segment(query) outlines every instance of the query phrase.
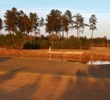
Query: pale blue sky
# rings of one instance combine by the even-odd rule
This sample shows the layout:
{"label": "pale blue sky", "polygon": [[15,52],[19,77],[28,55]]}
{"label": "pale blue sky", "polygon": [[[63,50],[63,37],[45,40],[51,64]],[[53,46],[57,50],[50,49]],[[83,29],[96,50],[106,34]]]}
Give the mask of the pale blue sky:
{"label": "pale blue sky", "polygon": [[[27,14],[31,13],[29,12],[37,13],[39,17],[43,17],[46,18],[46,15],[50,13],[50,10],[54,9],[58,9],[59,10],[63,13],[67,10],[70,10],[74,16],[77,13],[79,13],[84,17],[85,21],[85,23],[89,24],[89,19],[92,14],[95,14],[98,20],[97,21],[97,29],[98,30],[94,31],[94,37],[102,37],[106,36],[109,40],[110,38],[110,0],[0,0],[0,16],[3,20],[5,18],[3,17],[6,11],[7,10],[11,10],[13,6],[14,7],[17,8],[18,12],[20,10],[22,10]],[[80,35],[83,36],[87,36],[89,39],[91,36],[91,31],[89,31],[89,28],[85,28],[85,30],[83,34]],[[69,35],[73,35],[72,34],[76,36],[76,30],[73,30],[69,32]],[[44,28],[41,28],[42,34],[45,34]]]}

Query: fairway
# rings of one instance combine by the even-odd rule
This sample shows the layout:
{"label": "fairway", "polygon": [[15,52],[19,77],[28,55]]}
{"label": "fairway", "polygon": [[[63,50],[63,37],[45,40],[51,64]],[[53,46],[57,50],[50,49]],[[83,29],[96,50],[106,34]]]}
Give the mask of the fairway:
{"label": "fairway", "polygon": [[34,59],[28,58],[15,58],[5,57],[1,57],[0,60],[0,100],[95,100],[109,100],[110,98],[110,65],[94,65],[76,64],[68,62],[52,61],[50,64],[50,61],[46,60]]}

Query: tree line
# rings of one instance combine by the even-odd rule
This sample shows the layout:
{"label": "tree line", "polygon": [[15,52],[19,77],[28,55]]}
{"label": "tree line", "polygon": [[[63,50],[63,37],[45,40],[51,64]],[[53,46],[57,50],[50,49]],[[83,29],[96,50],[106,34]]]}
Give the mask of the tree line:
{"label": "tree line", "polygon": [[[7,10],[5,13],[4,18],[5,18],[4,22],[0,17],[0,30],[4,29],[3,28],[9,33],[5,35],[3,34],[0,35],[0,46],[2,47],[19,48],[32,49],[36,48],[40,49],[40,48],[44,49],[49,47],[51,45],[54,50],[54,48],[61,49],[75,49],[84,48],[88,49],[90,46],[94,46],[93,37],[93,31],[97,29],[96,27],[97,19],[95,15],[91,15],[89,19],[89,24],[84,23],[84,17],[82,17],[82,15],[78,13],[76,15],[72,15],[71,11],[67,10],[66,10],[64,14],[59,10],[52,9],[45,19],[46,20],[45,24],[43,17],[39,18],[37,14],[35,13],[30,12],[29,16],[28,14],[27,16],[22,10],[18,11],[14,6],[11,10]],[[83,32],[85,27],[89,27],[90,30],[92,30],[91,37],[91,39],[87,39],[86,37],[80,37],[80,33]],[[41,26],[45,26],[45,32],[49,34],[50,35],[44,36],[43,35],[39,37],[38,38],[37,34],[40,34],[40,27],[43,27]],[[71,29],[76,29],[77,33],[77,37],[72,36],[68,37],[69,31]],[[64,37],[64,33],[66,33],[66,37]],[[3,27],[3,22],[6,25],[4,26]],[[34,33],[34,36],[31,34]]]}

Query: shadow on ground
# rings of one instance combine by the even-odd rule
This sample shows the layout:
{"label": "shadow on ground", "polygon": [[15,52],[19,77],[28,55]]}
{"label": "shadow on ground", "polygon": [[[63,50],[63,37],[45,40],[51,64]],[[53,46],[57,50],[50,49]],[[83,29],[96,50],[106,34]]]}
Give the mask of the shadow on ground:
{"label": "shadow on ground", "polygon": [[39,80],[43,77],[40,75],[33,84],[29,85],[30,84],[25,84],[25,85],[19,88],[14,91],[10,92],[7,91],[2,88],[0,88],[1,92],[0,90],[0,100],[33,100],[32,97],[33,99],[32,95],[35,94],[33,93],[39,89]]}
{"label": "shadow on ground", "polygon": [[[110,65],[87,65],[80,66],[76,64],[73,64],[72,67],[68,66],[64,67],[65,65],[62,67],[58,66],[58,62],[55,67],[55,65],[51,67],[35,67],[37,68],[35,69],[40,71],[40,75],[39,73],[38,76],[35,76],[35,80],[31,85],[30,83],[32,82],[29,82],[20,87],[12,91],[5,90],[4,88],[0,86],[0,100],[109,100],[110,98]],[[27,69],[24,67],[20,67],[22,68],[15,69],[8,72],[0,76],[0,84],[4,84],[15,77],[16,77],[17,72],[22,72],[20,71]],[[32,79],[33,80],[32,74],[37,74],[35,73],[30,73],[30,76]],[[27,79],[25,77],[25,80],[21,80],[21,83]],[[28,67],[28,71],[29,69],[30,68],[36,68],[34,67]],[[53,71],[54,74],[53,75],[50,71]],[[60,67],[59,69],[58,71],[58,67]],[[48,73],[47,75],[46,70]],[[10,88],[11,90],[11,87],[7,87]],[[68,65],[68,63],[65,64]],[[47,71],[48,68],[49,71]],[[57,66],[57,70],[56,68]]]}
{"label": "shadow on ground", "polygon": [[26,68],[24,67],[22,68],[11,70],[10,71],[5,73],[6,74],[0,75],[0,84],[3,84],[5,82],[11,80],[14,76],[15,78],[16,72],[20,72],[22,70]]}
{"label": "shadow on ground", "polygon": [[10,57],[0,57],[0,62],[3,62],[8,60],[12,58]]}
{"label": "shadow on ground", "polygon": [[110,65],[102,65],[104,66],[100,65],[94,66],[90,65],[89,67],[88,65],[88,72],[87,72],[83,70],[78,69],[76,72],[76,79],[70,78],[69,78],[66,89],[65,90],[59,98],[58,100],[109,100],[110,98],[110,94],[109,96],[110,90]]}
{"label": "shadow on ground", "polygon": [[78,69],[76,73],[76,76],[85,77],[98,78],[102,78],[100,79],[106,78],[110,78],[110,64],[107,64],[103,65],[90,65],[88,66],[86,71]]}

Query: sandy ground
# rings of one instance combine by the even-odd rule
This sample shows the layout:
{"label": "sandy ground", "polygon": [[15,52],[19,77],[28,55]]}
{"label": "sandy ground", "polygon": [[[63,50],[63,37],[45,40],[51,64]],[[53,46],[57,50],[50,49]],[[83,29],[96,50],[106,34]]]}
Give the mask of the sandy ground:
{"label": "sandy ground", "polygon": [[33,59],[19,58],[1,57],[0,60],[0,100],[110,100],[110,65],[89,65],[79,64],[75,64],[68,62],[52,61],[50,64],[50,61],[45,60]]}

